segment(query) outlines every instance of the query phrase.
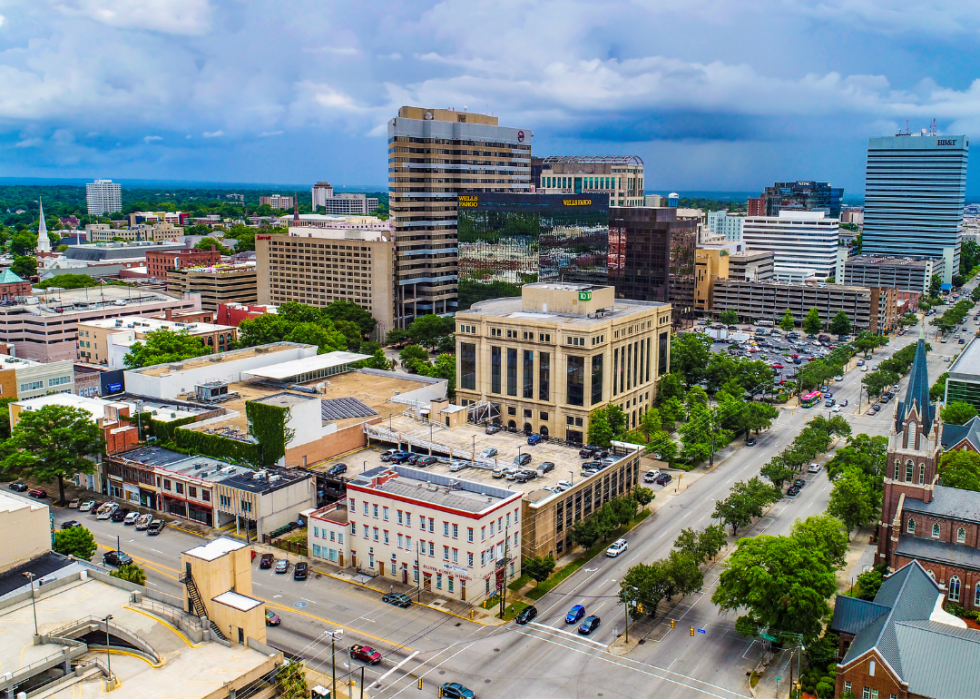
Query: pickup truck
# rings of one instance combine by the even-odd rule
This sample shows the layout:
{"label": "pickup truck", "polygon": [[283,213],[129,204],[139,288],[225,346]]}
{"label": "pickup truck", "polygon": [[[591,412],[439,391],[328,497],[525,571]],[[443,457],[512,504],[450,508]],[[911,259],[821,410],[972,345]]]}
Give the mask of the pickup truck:
{"label": "pickup truck", "polygon": [[382,657],[380,653],[374,649],[370,647],[355,644],[350,647],[350,654],[351,658],[365,662],[374,665],[382,663]]}

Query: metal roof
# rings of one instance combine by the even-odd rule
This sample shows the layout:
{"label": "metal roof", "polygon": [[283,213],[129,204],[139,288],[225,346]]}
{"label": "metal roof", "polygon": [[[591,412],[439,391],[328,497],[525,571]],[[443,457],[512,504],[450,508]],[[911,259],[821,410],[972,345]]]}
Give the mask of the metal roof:
{"label": "metal roof", "polygon": [[336,351],[300,359],[289,361],[271,366],[250,370],[243,372],[255,377],[265,378],[280,381],[292,380],[307,374],[372,358],[368,355],[343,351]]}
{"label": "metal roof", "polygon": [[925,514],[937,517],[949,518],[963,521],[980,522],[980,496],[977,492],[942,486],[935,486],[933,490],[933,499],[928,503],[913,499],[907,498],[904,507],[904,511]]}
{"label": "metal roof", "polygon": [[963,425],[955,425],[944,423],[941,436],[941,442],[944,451],[949,449],[961,441],[965,439],[978,451],[980,451],[980,416],[975,416]]}
{"label": "metal roof", "polygon": [[618,164],[639,166],[643,166],[644,162],[640,156],[631,155],[629,156],[548,156],[543,159],[544,164],[564,163],[577,164]]}
{"label": "metal roof", "polygon": [[934,417],[930,399],[930,390],[926,358],[925,341],[921,334],[920,327],[920,337],[917,343],[917,349],[910,373],[910,379],[905,401],[900,404],[897,413],[898,425],[896,426],[899,432],[907,417],[913,410],[918,412],[922,421],[921,432],[926,435],[930,430]]}
{"label": "metal roof", "polygon": [[853,634],[857,634],[871,623],[888,612],[889,607],[861,599],[839,595],[836,599],[831,627],[833,631]]}

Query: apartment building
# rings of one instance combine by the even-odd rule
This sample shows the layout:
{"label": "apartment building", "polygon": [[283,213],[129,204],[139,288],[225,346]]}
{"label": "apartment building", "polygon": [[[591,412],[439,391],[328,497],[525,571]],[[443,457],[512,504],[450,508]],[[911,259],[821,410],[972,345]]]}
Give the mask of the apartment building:
{"label": "apartment building", "polygon": [[827,217],[823,211],[780,210],[777,215],[771,216],[746,217],[742,232],[743,240],[749,250],[766,250],[774,252],[774,275],[779,281],[792,282],[801,282],[809,278],[825,279],[834,276],[837,258],[839,219]]}
{"label": "apartment building", "polygon": [[111,369],[125,369],[124,358],[134,344],[144,340],[148,333],[163,329],[196,337],[213,352],[224,352],[237,338],[238,332],[236,327],[199,322],[185,322],[138,316],[85,321],[78,324],[78,358],[83,363],[104,365]]}
{"label": "apartment building", "polygon": [[292,208],[294,205],[294,197],[286,195],[273,194],[269,196],[259,196],[259,206],[268,205],[271,209],[282,210]]}
{"label": "apartment building", "polygon": [[708,230],[715,235],[722,236],[729,241],[742,241],[742,233],[745,217],[741,215],[728,214],[727,210],[718,210],[720,211],[706,212],[706,218],[705,225]]}
{"label": "apartment building", "polygon": [[858,287],[830,284],[791,284],[775,282],[744,281],[732,279],[719,279],[714,282],[714,314],[733,309],[744,321],[771,320],[777,323],[788,309],[799,322],[808,314],[811,308],[817,308],[822,323],[826,326],[841,309],[845,312],[854,327],[871,330],[878,333],[893,329],[898,321],[895,289]]}
{"label": "apartment building", "polygon": [[257,304],[278,306],[288,301],[295,301],[317,307],[324,307],[337,300],[350,301],[369,311],[379,324],[382,334],[394,327],[395,305],[395,246],[388,231],[360,230],[297,227],[288,229],[288,234],[260,234],[256,235],[257,275]]}
{"label": "apartment building", "polygon": [[356,193],[340,193],[335,196],[333,187],[327,182],[318,182],[313,187],[311,193],[311,208],[314,213],[322,209],[328,214],[339,214],[343,215],[354,214],[369,215],[378,209],[378,197],[368,197],[364,194]]}
{"label": "apartment building", "polygon": [[406,326],[417,316],[428,314],[450,314],[456,310],[458,293],[457,212],[458,196],[491,192],[529,192],[531,147],[533,134],[530,130],[499,126],[496,117],[481,114],[405,106],[388,123],[389,165],[389,207],[397,249],[396,272],[396,323]]}
{"label": "apartment building", "polygon": [[609,195],[609,206],[645,206],[644,183],[644,161],[638,156],[550,156],[543,159],[541,172],[535,184],[537,192],[548,194],[573,194],[577,195],[604,194]]}
{"label": "apartment building", "polygon": [[74,364],[71,360],[63,360],[45,363],[19,357],[3,356],[0,360],[0,398],[28,399],[55,393],[75,393]]}
{"label": "apartment building", "polygon": [[614,288],[579,284],[537,283],[523,286],[522,297],[478,302],[470,309],[457,314],[457,401],[463,406],[487,401],[493,405],[503,423],[513,428],[557,437],[582,444],[588,432],[589,412],[612,402],[621,406],[633,428],[654,400],[658,377],[669,369],[670,304],[616,299]]}
{"label": "apartment building", "polygon": [[62,290],[58,289],[36,290],[33,296],[12,305],[0,306],[0,342],[13,344],[17,356],[47,363],[62,360],[74,361],[77,357],[77,323],[98,319],[137,315],[152,315],[168,311],[200,311],[200,297],[195,294],[182,299],[165,293],[130,287],[108,285],[90,289]]}
{"label": "apartment building", "polygon": [[167,288],[168,292],[185,296],[197,294],[200,298],[201,308],[208,311],[217,311],[219,304],[230,302],[248,304],[257,302],[257,268],[254,262],[223,264],[174,268],[167,272]]}
{"label": "apartment building", "polygon": [[770,251],[755,251],[748,250],[738,253],[734,253],[729,256],[729,271],[728,278],[732,279],[750,281],[772,281],[774,276],[774,253]]}
{"label": "apartment building", "polygon": [[442,596],[477,604],[520,574],[522,555],[522,499],[524,492],[399,466],[381,466],[357,475],[347,485],[347,502],[309,513],[308,548],[316,558],[367,570]]}
{"label": "apartment building", "polygon": [[173,251],[147,250],[146,255],[147,278],[162,280],[166,279],[168,270],[185,267],[211,266],[219,263],[221,259],[220,253],[213,246],[211,250],[200,250],[189,248]]}
{"label": "apartment building", "polygon": [[121,185],[105,178],[86,184],[87,211],[89,215],[100,216],[122,211],[121,196]]}
{"label": "apartment building", "polygon": [[714,282],[718,279],[729,278],[729,251],[723,246],[700,246],[696,251],[695,307],[700,311],[709,311],[713,306],[713,296]]}

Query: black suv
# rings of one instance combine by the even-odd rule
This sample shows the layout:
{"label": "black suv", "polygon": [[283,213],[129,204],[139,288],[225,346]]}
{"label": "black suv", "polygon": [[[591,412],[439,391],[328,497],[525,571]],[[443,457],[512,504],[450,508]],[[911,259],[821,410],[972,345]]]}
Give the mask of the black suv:
{"label": "black suv", "polygon": [[327,470],[326,474],[329,476],[338,476],[347,472],[348,468],[346,464],[342,463],[339,463],[332,466]]}
{"label": "black suv", "polygon": [[131,511],[129,508],[117,508],[111,516],[111,521],[116,523],[124,521],[126,517]]}
{"label": "black suv", "polygon": [[424,456],[416,461],[416,465],[423,468],[431,465],[437,462],[438,459],[434,456]]}
{"label": "black suv", "polygon": [[526,625],[537,616],[537,609],[533,606],[527,606],[515,617],[515,622],[519,625]]}
{"label": "black suv", "polygon": [[587,446],[579,450],[579,456],[583,458],[591,458],[596,451],[600,451],[600,447]]}
{"label": "black suv", "polygon": [[308,574],[308,563],[304,562],[297,562],[294,568],[294,580],[307,580]]}
{"label": "black suv", "polygon": [[126,553],[119,551],[110,551],[104,554],[103,559],[104,564],[119,567],[133,563],[133,559]]}
{"label": "black suv", "polygon": [[555,466],[554,462],[546,461],[547,462],[542,462],[540,466],[538,467],[538,471],[542,474],[544,474],[554,470]]}

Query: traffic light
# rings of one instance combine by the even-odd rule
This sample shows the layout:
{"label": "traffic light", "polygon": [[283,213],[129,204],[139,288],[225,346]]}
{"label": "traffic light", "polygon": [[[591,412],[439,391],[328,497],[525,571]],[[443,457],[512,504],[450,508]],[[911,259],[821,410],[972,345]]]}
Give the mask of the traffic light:
{"label": "traffic light", "polygon": [[637,604],[637,609],[638,613],[642,614],[644,613],[644,609],[642,604]]}
{"label": "traffic light", "polygon": [[675,620],[671,619],[670,621],[670,625],[673,630],[676,626],[676,624]]}
{"label": "traffic light", "polygon": [[696,627],[692,626],[690,628],[690,635],[693,636],[695,635],[695,628]]}

